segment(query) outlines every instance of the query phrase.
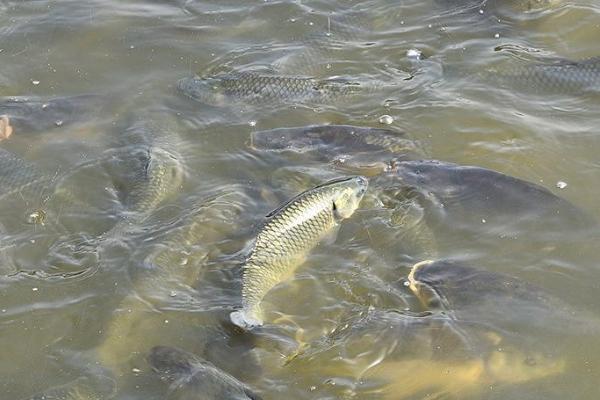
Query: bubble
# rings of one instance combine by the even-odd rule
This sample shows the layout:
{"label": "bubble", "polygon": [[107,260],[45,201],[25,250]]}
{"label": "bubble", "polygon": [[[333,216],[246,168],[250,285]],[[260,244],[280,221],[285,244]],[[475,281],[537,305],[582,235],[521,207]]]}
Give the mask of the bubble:
{"label": "bubble", "polygon": [[416,49],[409,49],[406,54],[408,58],[419,60],[421,57],[422,53],[420,50]]}
{"label": "bubble", "polygon": [[394,121],[393,117],[387,114],[385,115],[380,116],[379,121],[379,123],[389,125],[393,123]]}
{"label": "bubble", "polygon": [[560,189],[565,189],[567,187],[567,183],[563,181],[559,181],[556,183],[556,187]]}

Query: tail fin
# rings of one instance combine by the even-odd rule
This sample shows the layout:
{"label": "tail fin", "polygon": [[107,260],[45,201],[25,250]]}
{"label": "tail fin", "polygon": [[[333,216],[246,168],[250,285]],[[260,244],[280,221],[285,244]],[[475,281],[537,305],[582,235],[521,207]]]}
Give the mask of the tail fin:
{"label": "tail fin", "polygon": [[231,322],[237,326],[245,330],[250,330],[256,327],[263,325],[263,321],[259,319],[250,316],[243,310],[239,310],[231,313],[230,318]]}

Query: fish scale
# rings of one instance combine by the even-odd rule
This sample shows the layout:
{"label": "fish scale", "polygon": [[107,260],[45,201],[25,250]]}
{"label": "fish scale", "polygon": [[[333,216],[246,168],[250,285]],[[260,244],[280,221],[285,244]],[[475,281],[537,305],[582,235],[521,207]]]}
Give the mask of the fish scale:
{"label": "fish scale", "polygon": [[514,68],[506,73],[499,73],[498,77],[503,82],[526,87],[530,87],[537,91],[545,91],[563,93],[579,93],[587,91],[596,91],[600,90],[600,57],[595,57],[578,61],[561,60],[549,63],[538,63]]}
{"label": "fish scale", "polygon": [[234,72],[210,77],[191,77],[180,80],[178,86],[180,92],[193,99],[206,104],[221,106],[234,101],[256,104],[264,104],[286,102],[296,103],[309,102],[325,102],[363,92],[374,90],[376,85],[364,85],[357,81],[339,78],[320,80],[308,77],[302,77],[260,74],[253,72]]}
{"label": "fish scale", "polygon": [[49,187],[51,182],[51,178],[40,171],[34,166],[10,152],[0,148],[0,169],[2,172],[0,175],[0,198],[4,198],[8,196],[20,193],[24,195],[33,196],[39,200]]}
{"label": "fish scale", "polygon": [[256,238],[254,246],[243,268],[242,289],[242,309],[231,314],[231,321],[243,328],[251,327],[262,324],[260,303],[269,290],[287,278],[317,244],[345,218],[349,217],[357,207],[367,188],[367,180],[363,177],[353,177],[332,181],[302,193],[271,213],[268,220]]}

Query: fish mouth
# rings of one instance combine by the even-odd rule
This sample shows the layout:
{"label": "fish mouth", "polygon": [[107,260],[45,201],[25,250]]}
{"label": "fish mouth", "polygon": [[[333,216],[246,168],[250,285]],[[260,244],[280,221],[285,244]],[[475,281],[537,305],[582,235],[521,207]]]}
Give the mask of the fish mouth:
{"label": "fish mouth", "polygon": [[189,87],[191,82],[195,80],[195,77],[184,77],[186,78],[179,79],[177,83],[177,89],[182,92],[186,92],[187,91]]}
{"label": "fish mouth", "polygon": [[368,180],[366,177],[362,176],[358,176],[355,178],[359,187],[358,192],[358,196],[362,197],[366,192],[368,187]]}
{"label": "fish mouth", "polygon": [[206,80],[197,76],[189,76],[181,79],[177,82],[177,88],[179,92],[186,96],[196,100],[200,99],[199,93],[200,93],[202,87],[206,84]]}
{"label": "fish mouth", "polygon": [[359,185],[365,187],[365,190],[367,186],[368,188],[368,179],[366,177],[362,176],[357,176],[356,178]]}

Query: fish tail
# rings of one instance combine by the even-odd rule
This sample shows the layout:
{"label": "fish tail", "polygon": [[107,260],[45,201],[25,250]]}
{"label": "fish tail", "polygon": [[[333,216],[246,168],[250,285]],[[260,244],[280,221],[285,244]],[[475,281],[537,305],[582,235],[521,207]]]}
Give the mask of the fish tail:
{"label": "fish tail", "polygon": [[230,319],[233,324],[245,330],[250,330],[256,327],[263,325],[263,321],[255,316],[249,315],[249,313],[243,309],[241,310],[235,311],[230,314]]}

